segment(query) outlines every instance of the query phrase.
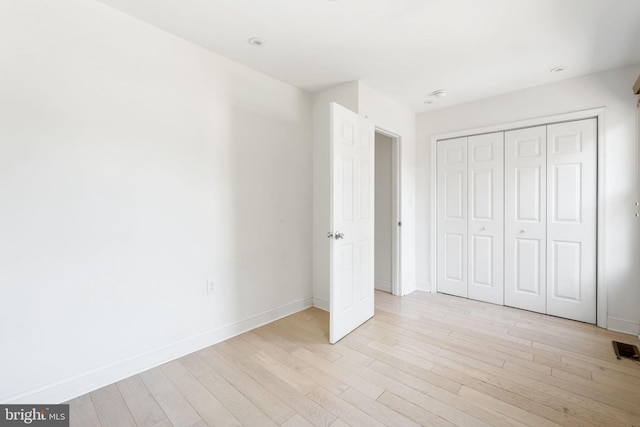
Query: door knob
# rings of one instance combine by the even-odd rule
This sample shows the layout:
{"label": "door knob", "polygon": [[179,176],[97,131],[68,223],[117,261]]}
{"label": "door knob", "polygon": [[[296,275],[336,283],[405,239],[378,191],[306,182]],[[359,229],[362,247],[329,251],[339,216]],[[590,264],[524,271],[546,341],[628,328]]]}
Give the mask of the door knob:
{"label": "door knob", "polygon": [[526,229],[522,229],[521,228],[520,233],[525,233],[526,231]]}
{"label": "door knob", "polygon": [[344,233],[343,233],[336,231],[335,235],[335,239],[337,240],[345,238],[344,237]]}

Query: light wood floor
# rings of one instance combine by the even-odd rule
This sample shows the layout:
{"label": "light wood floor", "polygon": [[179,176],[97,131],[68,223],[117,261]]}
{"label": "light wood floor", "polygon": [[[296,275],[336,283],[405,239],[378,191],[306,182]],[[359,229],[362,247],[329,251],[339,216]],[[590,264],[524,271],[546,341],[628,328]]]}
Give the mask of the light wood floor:
{"label": "light wood floor", "polygon": [[453,426],[561,425],[574,426],[640,426],[640,366],[630,360],[617,360],[611,346],[611,339],[638,345],[637,337],[605,331],[595,326],[445,295],[417,292],[402,298],[376,292],[376,316],[336,345],[328,344],[328,313],[312,308],[70,401],[71,426],[87,427],[248,425],[262,426]]}

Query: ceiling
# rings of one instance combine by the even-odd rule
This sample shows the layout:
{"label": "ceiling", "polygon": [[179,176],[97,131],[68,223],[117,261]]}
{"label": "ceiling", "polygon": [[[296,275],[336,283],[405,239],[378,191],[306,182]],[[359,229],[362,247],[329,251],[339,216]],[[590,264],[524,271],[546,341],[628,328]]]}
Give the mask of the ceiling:
{"label": "ceiling", "polygon": [[[512,91],[640,62],[640,0],[180,0],[99,0],[106,4],[236,61],[300,88],[314,92],[345,82],[359,80],[416,112],[432,110]],[[446,89],[448,95],[427,106],[428,94],[439,89]],[[258,36],[264,43],[262,47],[252,46],[247,40]],[[561,72],[549,72],[558,65],[566,68]]]}

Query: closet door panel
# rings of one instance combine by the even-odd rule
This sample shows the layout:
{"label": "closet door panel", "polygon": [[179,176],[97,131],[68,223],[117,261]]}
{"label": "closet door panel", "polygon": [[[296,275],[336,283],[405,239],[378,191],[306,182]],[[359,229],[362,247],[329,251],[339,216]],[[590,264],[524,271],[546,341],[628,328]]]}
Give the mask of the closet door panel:
{"label": "closet door panel", "polygon": [[547,146],[545,126],[536,127],[505,132],[504,154],[505,158],[504,203],[504,229],[505,237],[504,246],[504,304],[510,306],[543,313],[546,313],[546,218],[547,214],[546,201],[547,184],[546,155]]}
{"label": "closet door panel", "polygon": [[437,291],[466,298],[467,294],[467,187],[467,137],[437,142],[437,246],[438,250],[437,265]]}
{"label": "closet door panel", "polygon": [[503,168],[503,144],[504,132],[468,137],[468,189],[469,195],[468,236],[469,266],[468,289],[468,297],[474,299],[503,305],[504,286],[503,281]]}
{"label": "closet door panel", "polygon": [[548,264],[547,269],[547,313],[554,315],[591,323],[596,323],[596,224],[597,202],[596,198],[597,180],[597,129],[596,119],[584,120],[551,125],[547,126],[547,146],[548,169],[547,173],[548,191],[547,240]]}

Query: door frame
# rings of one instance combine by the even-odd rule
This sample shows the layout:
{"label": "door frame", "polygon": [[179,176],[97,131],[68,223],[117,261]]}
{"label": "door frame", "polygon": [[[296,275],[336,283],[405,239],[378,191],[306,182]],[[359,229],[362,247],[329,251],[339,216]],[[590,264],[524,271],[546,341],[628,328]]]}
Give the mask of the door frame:
{"label": "door frame", "polygon": [[606,198],[605,171],[605,163],[606,145],[604,129],[605,113],[606,107],[590,109],[524,120],[439,134],[432,136],[430,143],[430,198],[431,202],[429,231],[431,236],[429,261],[431,266],[430,276],[431,284],[430,289],[432,293],[437,293],[437,248],[436,244],[437,228],[437,182],[436,159],[436,145],[438,141],[443,140],[488,133],[501,132],[536,126],[593,118],[597,119],[597,197],[596,270],[597,292],[596,323],[598,327],[607,328],[607,284],[604,279],[605,263],[606,214],[605,203]]}
{"label": "door frame", "polygon": [[392,213],[391,223],[392,229],[391,249],[392,255],[392,267],[391,287],[392,295],[398,296],[402,296],[401,267],[401,225],[401,192],[401,136],[383,129],[374,124],[375,128],[375,132],[390,138],[391,140],[391,147],[392,157],[391,161],[392,173],[392,184],[391,182],[392,193],[391,197]]}

